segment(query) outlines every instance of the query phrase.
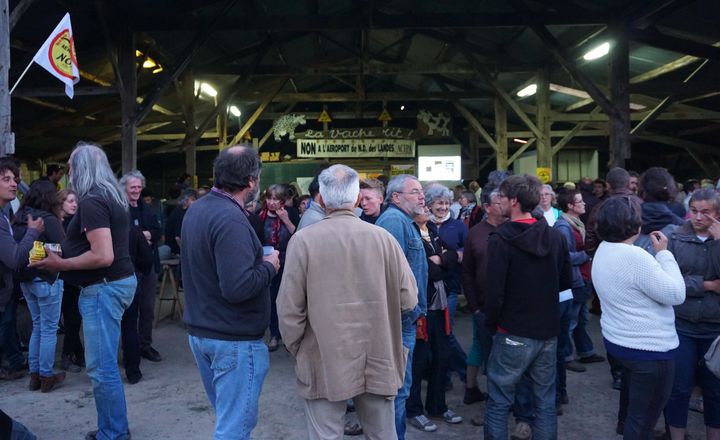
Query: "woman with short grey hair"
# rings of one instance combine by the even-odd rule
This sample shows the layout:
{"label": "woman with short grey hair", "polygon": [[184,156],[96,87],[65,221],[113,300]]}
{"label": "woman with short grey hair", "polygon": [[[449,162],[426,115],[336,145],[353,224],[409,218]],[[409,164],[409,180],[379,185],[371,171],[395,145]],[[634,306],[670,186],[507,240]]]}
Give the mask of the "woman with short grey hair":
{"label": "woman with short grey hair", "polygon": [[[429,227],[436,232],[446,249],[457,252],[459,263],[461,263],[464,243],[468,234],[468,228],[462,220],[452,218],[450,207],[453,195],[450,189],[439,183],[430,183],[425,188],[426,205],[429,209]],[[461,292],[462,280],[462,266],[458,264],[449,268],[444,281],[448,299],[448,309],[450,329],[449,339],[450,345],[450,354],[448,368],[449,373],[456,372],[464,380],[466,373],[466,354],[453,333],[454,317],[458,303],[458,296]]]}

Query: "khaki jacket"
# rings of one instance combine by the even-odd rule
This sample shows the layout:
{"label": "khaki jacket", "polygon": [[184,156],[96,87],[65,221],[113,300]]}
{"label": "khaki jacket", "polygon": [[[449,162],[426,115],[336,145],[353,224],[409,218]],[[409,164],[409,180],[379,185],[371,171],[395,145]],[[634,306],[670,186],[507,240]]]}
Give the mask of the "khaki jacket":
{"label": "khaki jacket", "polygon": [[402,346],[401,313],[414,308],[417,303],[417,288],[412,272],[398,243],[390,234],[381,228],[362,221],[349,210],[339,210],[330,214],[324,219],[296,233],[289,243],[284,271],[277,301],[279,324],[284,343],[296,359],[297,383],[301,397],[311,400],[322,399],[341,401],[365,393],[394,397],[403,382],[408,351]]}

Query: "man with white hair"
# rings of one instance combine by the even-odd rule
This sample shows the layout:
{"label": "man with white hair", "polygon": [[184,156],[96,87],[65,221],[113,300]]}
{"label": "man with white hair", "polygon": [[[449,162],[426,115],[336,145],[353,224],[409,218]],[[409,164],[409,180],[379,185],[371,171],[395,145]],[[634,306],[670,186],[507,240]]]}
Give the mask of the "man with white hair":
{"label": "man with white hair", "polygon": [[388,232],[359,219],[353,212],[360,202],[358,173],[350,167],[337,164],[323,171],[319,176],[320,202],[328,215],[319,222],[322,226],[302,229],[293,236],[288,246],[285,269],[277,302],[279,322],[283,341],[296,359],[297,382],[300,394],[304,400],[309,439],[342,439],[346,399],[353,398],[366,437],[370,439],[396,439],[393,398],[403,384],[405,367],[407,361],[401,338],[403,313],[412,313],[417,303],[417,287],[410,267],[398,243]]}
{"label": "man with white hair", "polygon": [[386,194],[387,207],[377,220],[376,225],[386,229],[398,242],[410,266],[415,279],[418,290],[418,305],[413,313],[406,313],[403,317],[402,340],[404,345],[409,351],[408,365],[405,374],[405,380],[395,400],[395,414],[397,435],[399,440],[405,440],[407,410],[405,406],[412,382],[412,354],[415,346],[416,334],[416,322],[419,317],[427,313],[427,299],[428,267],[427,258],[420,232],[412,218],[416,214],[424,213],[425,201],[422,185],[415,176],[404,174],[396,176],[388,182]]}
{"label": "man with white hair", "polygon": [[140,341],[140,355],[153,362],[160,362],[162,358],[158,351],[152,347],[152,329],[153,325],[159,265],[158,244],[162,234],[159,222],[151,207],[144,202],[141,198],[142,191],[145,187],[145,178],[139,170],[132,170],[121,177],[120,184],[125,190],[129,206],[129,214],[131,222],[142,230],[143,234],[153,250],[154,262],[154,269],[147,275],[139,274],[137,291],[138,301],[138,333]]}

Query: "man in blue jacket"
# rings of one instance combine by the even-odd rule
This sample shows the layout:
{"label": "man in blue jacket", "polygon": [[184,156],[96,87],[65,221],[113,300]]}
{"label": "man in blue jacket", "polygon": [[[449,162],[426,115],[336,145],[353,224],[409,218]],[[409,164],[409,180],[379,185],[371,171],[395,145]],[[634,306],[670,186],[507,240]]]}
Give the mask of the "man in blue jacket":
{"label": "man in blue jacket", "polygon": [[403,344],[409,351],[407,362],[403,387],[399,390],[395,400],[395,411],[396,429],[399,440],[404,440],[406,427],[406,417],[405,403],[409,393],[412,380],[412,353],[414,348],[416,335],[415,322],[419,316],[427,312],[427,296],[428,268],[426,255],[419,231],[412,221],[412,216],[416,213],[422,213],[425,205],[423,189],[416,177],[402,174],[395,177],[388,183],[386,195],[387,208],[376,221],[376,225],[385,229],[396,238],[401,247],[415,277],[418,290],[418,304],[414,311],[403,313],[403,326],[402,330]]}

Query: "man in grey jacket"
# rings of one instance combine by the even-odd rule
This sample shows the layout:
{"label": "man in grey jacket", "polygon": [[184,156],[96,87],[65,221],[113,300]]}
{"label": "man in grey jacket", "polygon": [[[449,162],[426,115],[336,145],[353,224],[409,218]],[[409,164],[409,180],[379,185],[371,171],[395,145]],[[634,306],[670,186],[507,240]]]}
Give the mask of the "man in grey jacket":
{"label": "man in grey jacket", "polygon": [[268,349],[262,339],[269,324],[270,312],[270,296],[268,288],[280,265],[278,250],[264,256],[262,245],[248,220],[249,213],[243,208],[247,202],[254,199],[258,191],[261,162],[256,152],[251,148],[237,146],[221,151],[214,163],[215,184],[210,193],[193,204],[185,214],[181,234],[181,254],[182,274],[186,303],[183,319],[188,329],[190,346],[209,400],[216,413],[215,438],[248,438],[257,421],[259,396],[269,367]]}
{"label": "man in grey jacket", "polygon": [[8,369],[0,369],[0,379],[4,380],[21,378],[24,374],[23,369],[24,359],[17,346],[15,331],[15,321],[16,300],[13,295],[13,272],[29,258],[29,252],[34,242],[44,230],[43,218],[33,219],[28,215],[26,233],[19,243],[14,240],[9,218],[4,213],[4,207],[16,198],[17,188],[17,182],[20,178],[19,170],[12,159],[2,158],[0,162],[0,223],[0,352],[6,356],[9,365]]}

